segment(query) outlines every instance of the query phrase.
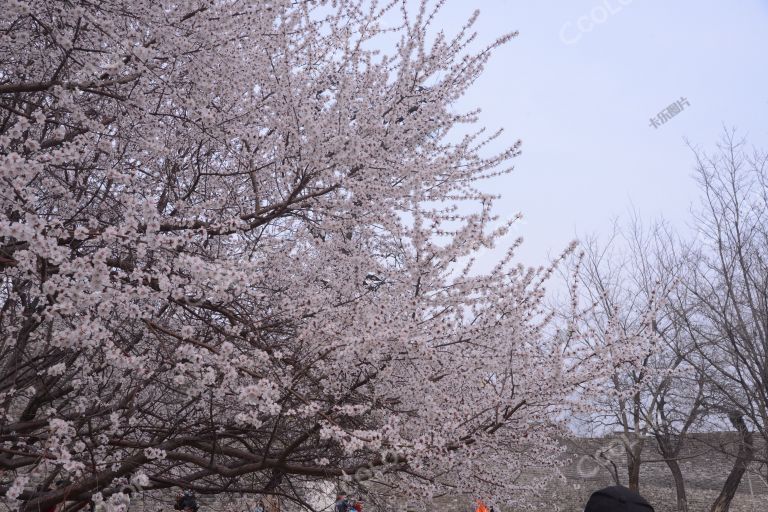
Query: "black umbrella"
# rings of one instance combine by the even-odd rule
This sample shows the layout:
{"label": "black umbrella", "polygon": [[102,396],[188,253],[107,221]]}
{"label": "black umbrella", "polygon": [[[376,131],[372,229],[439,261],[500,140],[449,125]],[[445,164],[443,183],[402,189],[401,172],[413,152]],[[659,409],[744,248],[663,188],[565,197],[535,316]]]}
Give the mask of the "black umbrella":
{"label": "black umbrella", "polygon": [[584,512],[654,512],[653,508],[643,497],[623,486],[612,486],[594,492],[587,503]]}

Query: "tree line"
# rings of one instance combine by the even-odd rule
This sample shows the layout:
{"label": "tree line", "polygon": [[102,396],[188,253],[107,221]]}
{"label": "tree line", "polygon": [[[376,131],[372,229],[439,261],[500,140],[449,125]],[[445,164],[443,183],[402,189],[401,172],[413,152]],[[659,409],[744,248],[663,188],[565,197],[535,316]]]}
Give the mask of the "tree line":
{"label": "tree line", "polygon": [[645,335],[653,339],[655,350],[638,365],[617,364],[610,379],[614,392],[597,402],[594,414],[585,416],[588,422],[622,433],[628,474],[622,477],[614,470],[614,479],[640,490],[640,469],[649,442],[664,459],[675,486],[678,511],[688,511],[688,498],[680,458],[688,437],[697,432],[728,431],[732,437],[726,448],[713,446],[712,450],[725,449],[733,464],[710,511],[726,512],[748,468],[764,482],[768,482],[768,325],[768,231],[765,224],[768,211],[768,152],[751,147],[732,130],[726,130],[715,151],[693,150],[699,197],[686,226],[675,228],[663,221],[649,223],[637,216],[625,224],[618,223],[609,239],[586,238],[582,242],[583,252],[570,263],[574,278],[583,284],[577,291],[590,308],[582,328],[594,334],[589,340],[597,347],[606,345],[612,334],[604,329],[610,323],[628,335]]}

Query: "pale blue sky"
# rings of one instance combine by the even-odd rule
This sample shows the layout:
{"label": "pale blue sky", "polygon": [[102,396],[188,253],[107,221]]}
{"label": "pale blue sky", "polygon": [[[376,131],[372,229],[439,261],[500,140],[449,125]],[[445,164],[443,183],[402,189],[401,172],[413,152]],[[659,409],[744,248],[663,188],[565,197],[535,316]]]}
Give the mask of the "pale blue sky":
{"label": "pale blue sky", "polygon": [[[496,52],[486,72],[459,106],[483,108],[482,122],[490,128],[506,128],[505,141],[523,140],[523,155],[516,160],[516,172],[489,185],[504,196],[497,204],[497,212],[506,217],[520,211],[526,217],[515,233],[526,238],[518,258],[526,264],[542,264],[548,254],[558,252],[579,233],[607,233],[615,216],[626,216],[631,208],[647,219],[662,215],[676,224],[684,224],[697,192],[691,177],[693,158],[683,138],[706,149],[714,147],[725,125],[738,128],[753,144],[768,148],[768,0],[475,0],[449,0],[439,20],[448,33],[455,31],[476,7],[482,11],[477,25],[480,43],[486,44],[502,33],[519,30],[520,36]],[[650,127],[650,118],[684,96],[691,105],[657,129]]]}

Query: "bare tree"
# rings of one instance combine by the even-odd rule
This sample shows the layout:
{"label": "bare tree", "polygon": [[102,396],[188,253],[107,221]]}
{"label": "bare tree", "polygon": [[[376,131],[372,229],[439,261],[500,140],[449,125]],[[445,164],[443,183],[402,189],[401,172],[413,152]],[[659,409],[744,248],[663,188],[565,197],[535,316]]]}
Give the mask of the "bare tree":
{"label": "bare tree", "polygon": [[[628,487],[634,491],[639,491],[642,454],[648,434],[647,420],[656,404],[647,394],[646,385],[655,370],[657,355],[652,327],[652,315],[657,306],[655,284],[642,281],[646,276],[639,274],[631,252],[626,250],[627,236],[616,226],[613,234],[604,245],[593,238],[581,241],[582,254],[573,261],[572,268],[579,283],[583,283],[581,300],[586,304],[585,314],[581,315],[584,325],[580,327],[591,334],[586,337],[596,350],[604,350],[611,354],[612,367],[609,379],[612,393],[598,400],[596,411],[588,416],[587,421],[593,425],[597,423],[612,433],[619,429],[626,459]],[[644,338],[648,348],[638,364],[627,364],[622,358],[622,354],[614,351],[611,344],[618,338]],[[619,478],[614,466],[611,474],[618,484]]]}
{"label": "bare tree", "polygon": [[[620,392],[602,404],[611,412],[610,420],[627,434],[651,434],[674,479],[679,512],[688,510],[684,477],[678,460],[689,433],[703,429],[728,429],[734,441],[721,448],[734,462],[711,512],[727,511],[745,472],[753,464],[765,469],[766,456],[754,447],[757,436],[767,442],[768,406],[768,268],[768,154],[748,148],[729,131],[713,156],[696,150],[696,176],[701,189],[702,201],[694,216],[695,238],[687,242],[662,223],[644,231],[636,219],[624,233],[620,230],[603,246],[591,240],[585,242],[585,259],[580,273],[596,309],[591,325],[598,334],[604,326],[617,325],[623,333],[638,335],[643,316],[652,312],[652,329],[658,343],[640,368],[615,367],[614,388]],[[626,452],[630,487],[637,488],[643,443],[638,443]]]}
{"label": "bare tree", "polygon": [[665,222],[657,222],[648,233],[634,227],[630,245],[634,258],[636,271],[643,276],[642,282],[648,287],[653,282],[656,290],[663,295],[656,311],[652,327],[659,340],[659,360],[664,363],[657,368],[657,373],[644,385],[652,401],[646,419],[649,431],[656,441],[656,446],[671,474],[675,485],[677,511],[688,512],[688,501],[684,476],[680,466],[680,458],[689,433],[702,427],[708,411],[706,406],[710,391],[707,378],[701,368],[689,362],[692,344],[688,333],[671,304],[674,300],[684,296],[684,286],[680,283],[684,275],[685,265],[682,256],[687,247]]}
{"label": "bare tree", "polygon": [[[593,303],[592,314],[584,316],[598,335],[593,338],[605,344],[618,328],[622,335],[647,337],[650,350],[639,366],[617,364],[611,377],[615,393],[605,398],[598,406],[603,413],[600,417],[606,426],[620,428],[627,465],[627,480],[630,488],[638,490],[640,486],[640,473],[646,441],[650,435],[656,442],[656,447],[670,471],[674,480],[677,498],[677,509],[682,512],[688,510],[684,476],[679,464],[679,458],[687,433],[699,425],[705,412],[706,380],[699,369],[688,361],[691,350],[688,334],[669,305],[672,296],[681,296],[679,276],[684,266],[680,255],[684,247],[667,224],[658,222],[646,227],[636,215],[627,226],[615,226],[613,235],[603,244],[594,239],[583,240],[584,255],[579,274],[584,284],[583,291]],[[614,480],[619,484],[618,473],[613,470]]]}
{"label": "bare tree", "polygon": [[768,181],[768,154],[759,150],[748,150],[744,141],[736,139],[734,131],[726,132],[716,153],[710,154],[694,149],[696,157],[696,174],[702,193],[702,202],[696,213],[697,239],[686,254],[687,268],[683,282],[685,290],[684,299],[674,302],[676,312],[689,335],[695,350],[688,358],[708,379],[708,383],[716,394],[712,409],[729,422],[737,434],[738,444],[734,465],[719,496],[712,506],[712,512],[726,512],[744,473],[758,455],[754,448],[754,433],[768,441],[768,271]]}

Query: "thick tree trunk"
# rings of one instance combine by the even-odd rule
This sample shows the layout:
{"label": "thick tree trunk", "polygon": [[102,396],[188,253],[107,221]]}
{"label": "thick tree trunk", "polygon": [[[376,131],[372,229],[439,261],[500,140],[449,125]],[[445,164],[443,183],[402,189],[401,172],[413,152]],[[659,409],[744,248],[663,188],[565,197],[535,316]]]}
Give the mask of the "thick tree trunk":
{"label": "thick tree trunk", "polygon": [[742,415],[734,413],[730,415],[729,419],[738,432],[739,436],[739,447],[736,459],[733,467],[728,476],[720,494],[711,507],[710,512],[728,512],[732,500],[737,490],[744,473],[754,456],[753,434],[749,430],[744,420]]}
{"label": "thick tree trunk", "polygon": [[681,447],[681,437],[673,441],[668,434],[656,433],[656,439],[658,448],[664,459],[673,477],[675,485],[678,512],[688,512],[688,506],[684,478],[679,464],[677,458],[679,455]]}
{"label": "thick tree trunk", "polygon": [[644,439],[635,435],[631,443],[629,443],[625,446],[627,458],[628,484],[629,489],[639,493],[640,479],[641,455],[644,443]]}
{"label": "thick tree trunk", "polygon": [[665,453],[666,462],[674,479],[677,501],[677,512],[688,512],[688,506],[684,480],[679,464],[675,458],[669,458]]}
{"label": "thick tree trunk", "polygon": [[639,461],[631,461],[628,468],[629,489],[635,492],[639,492],[640,470],[640,465]]}

